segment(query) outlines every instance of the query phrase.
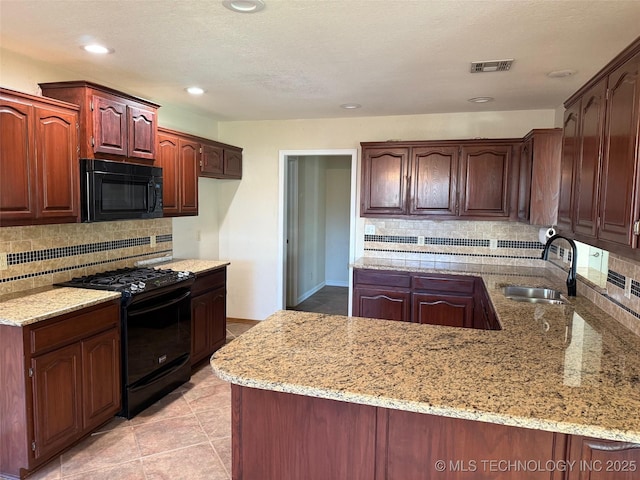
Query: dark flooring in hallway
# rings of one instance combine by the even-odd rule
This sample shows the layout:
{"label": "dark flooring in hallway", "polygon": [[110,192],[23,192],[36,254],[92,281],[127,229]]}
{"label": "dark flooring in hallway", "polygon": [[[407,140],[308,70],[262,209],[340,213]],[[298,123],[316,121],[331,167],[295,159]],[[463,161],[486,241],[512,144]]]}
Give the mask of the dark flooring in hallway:
{"label": "dark flooring in hallway", "polygon": [[348,287],[325,286],[309,298],[294,307],[287,307],[287,309],[292,310],[339,315],[348,315]]}

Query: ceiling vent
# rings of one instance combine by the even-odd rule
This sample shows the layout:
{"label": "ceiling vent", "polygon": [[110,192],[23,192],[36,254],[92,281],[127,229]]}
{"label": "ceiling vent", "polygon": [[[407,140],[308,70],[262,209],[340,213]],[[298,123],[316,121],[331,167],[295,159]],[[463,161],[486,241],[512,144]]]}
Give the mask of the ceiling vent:
{"label": "ceiling vent", "polygon": [[504,71],[508,71],[511,67],[514,59],[506,59],[502,60],[482,61],[471,62],[471,73],[491,72]]}

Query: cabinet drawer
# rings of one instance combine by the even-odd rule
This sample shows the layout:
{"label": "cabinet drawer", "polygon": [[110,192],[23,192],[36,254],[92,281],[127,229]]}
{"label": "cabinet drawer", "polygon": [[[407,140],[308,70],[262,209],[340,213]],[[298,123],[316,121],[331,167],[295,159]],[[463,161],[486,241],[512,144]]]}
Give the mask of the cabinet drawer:
{"label": "cabinet drawer", "polygon": [[407,273],[391,271],[377,270],[368,270],[354,269],[354,285],[362,284],[378,286],[385,286],[409,288],[411,283],[410,275]]}
{"label": "cabinet drawer", "polygon": [[195,283],[193,285],[191,291],[193,297],[203,292],[222,286],[226,286],[226,267],[214,271],[201,274],[197,274]]}
{"label": "cabinet drawer", "polygon": [[71,314],[62,318],[31,329],[29,334],[31,355],[33,355],[62,346],[114,326],[119,325],[120,317],[119,301],[96,308],[84,309],[77,313]]}
{"label": "cabinet drawer", "polygon": [[474,277],[439,276],[435,275],[431,275],[425,276],[421,275],[412,277],[412,288],[416,290],[427,290],[433,292],[440,292],[452,294],[473,294],[474,290]]}

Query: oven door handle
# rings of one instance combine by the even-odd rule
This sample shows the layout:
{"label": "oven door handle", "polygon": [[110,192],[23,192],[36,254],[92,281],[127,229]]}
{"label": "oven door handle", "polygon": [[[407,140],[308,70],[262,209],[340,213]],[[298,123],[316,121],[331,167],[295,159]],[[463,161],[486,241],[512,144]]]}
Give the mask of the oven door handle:
{"label": "oven door handle", "polygon": [[130,317],[148,313],[157,310],[165,308],[181,301],[189,297],[191,294],[190,290],[180,296],[172,299],[163,303],[154,305],[147,308],[138,309],[138,310],[130,308],[127,311],[127,316]]}

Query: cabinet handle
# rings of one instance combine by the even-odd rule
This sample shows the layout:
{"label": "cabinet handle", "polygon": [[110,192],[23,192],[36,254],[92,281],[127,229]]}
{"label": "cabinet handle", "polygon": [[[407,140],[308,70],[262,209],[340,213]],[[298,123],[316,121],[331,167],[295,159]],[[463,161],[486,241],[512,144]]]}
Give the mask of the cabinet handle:
{"label": "cabinet handle", "polygon": [[640,220],[639,220],[635,222],[634,221],[633,230],[634,235],[640,235]]}

